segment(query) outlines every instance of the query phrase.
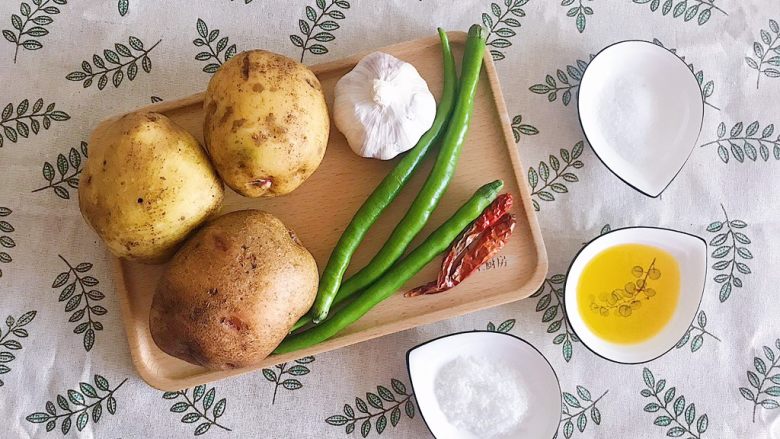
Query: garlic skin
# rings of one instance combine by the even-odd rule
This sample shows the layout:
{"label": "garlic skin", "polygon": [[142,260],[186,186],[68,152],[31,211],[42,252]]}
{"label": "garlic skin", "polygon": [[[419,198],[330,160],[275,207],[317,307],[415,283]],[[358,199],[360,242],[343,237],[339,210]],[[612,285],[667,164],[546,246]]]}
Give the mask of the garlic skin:
{"label": "garlic skin", "polygon": [[357,154],[363,157],[388,160],[407,150],[413,148],[422,135],[430,128],[434,120],[436,111],[436,102],[425,81],[413,66],[386,53],[374,52],[361,59],[353,70],[344,75],[336,84],[333,112],[335,124],[346,138],[352,150]]}

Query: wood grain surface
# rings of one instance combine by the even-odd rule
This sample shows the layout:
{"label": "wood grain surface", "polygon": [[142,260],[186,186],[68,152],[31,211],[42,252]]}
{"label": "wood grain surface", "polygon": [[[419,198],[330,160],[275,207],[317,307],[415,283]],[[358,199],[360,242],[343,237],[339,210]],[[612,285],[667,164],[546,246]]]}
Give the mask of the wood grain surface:
{"label": "wood grain surface", "polygon": [[[177,390],[357,343],[425,324],[525,298],[541,286],[547,271],[547,257],[524,177],[524,172],[511,131],[510,122],[491,57],[486,56],[475,104],[475,112],[456,174],[447,192],[428,224],[412,245],[417,244],[456,210],[482,184],[499,178],[505,181],[505,190],[514,194],[517,225],[514,234],[500,255],[505,262],[477,272],[456,288],[443,294],[410,298],[397,294],[379,305],[336,337],[306,350],[267,358],[254,367],[225,371],[210,371],[164,354],[151,340],[148,321],[150,306],[157,281],[165,267],[138,264],[116,259],[115,264],[116,283],[133,362],[140,376],[152,386],[164,390]],[[283,197],[268,199],[245,198],[227,189],[222,212],[253,208],[272,212],[297,234],[315,258],[321,271],[341,233],[359,206],[395,163],[363,159],[353,153],[333,123],[327,151],[319,169],[297,190]],[[369,261],[404,214],[428,173],[433,161],[431,156],[370,232],[353,259],[347,275],[353,273]],[[440,95],[442,83],[442,65],[439,38],[435,36],[398,44],[380,49],[414,65],[425,79],[434,95]],[[203,97],[202,93],[179,100],[163,102],[140,109],[161,112],[202,140]],[[334,87],[338,79],[352,68],[366,52],[345,59],[311,67],[322,83],[328,104],[332,105]],[[406,285],[412,287],[434,278],[440,265],[437,259]],[[465,33],[451,32],[450,37],[456,59],[460,61],[465,41]],[[100,130],[113,118],[101,123],[94,131]]]}

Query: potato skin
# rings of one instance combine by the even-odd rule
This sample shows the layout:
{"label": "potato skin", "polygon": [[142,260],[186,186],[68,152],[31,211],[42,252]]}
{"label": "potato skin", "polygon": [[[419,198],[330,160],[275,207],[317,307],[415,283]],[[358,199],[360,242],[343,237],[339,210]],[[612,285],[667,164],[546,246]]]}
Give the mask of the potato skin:
{"label": "potato skin", "polygon": [[189,233],[220,208],[224,193],[223,185],[199,143],[191,134],[160,113],[140,112],[127,114],[94,134],[89,147],[89,156],[84,166],[78,191],[80,208],[84,218],[103,240],[114,255],[142,263],[159,263],[169,259]]}
{"label": "potato skin", "polygon": [[151,334],[156,344],[166,353],[192,363],[219,370],[250,366],[268,356],[287,334],[295,322],[309,310],[317,293],[318,273],[315,260],[290,230],[273,215],[257,210],[244,210],[227,214],[202,227],[175,255],[159,282],[153,300],[150,316]]}
{"label": "potato skin", "polygon": [[204,102],[204,135],[205,143],[215,167],[227,185],[240,194],[250,197],[270,197],[287,194],[303,183],[318,167],[325,153],[330,126],[327,108],[319,80],[307,67],[287,57],[262,50],[253,50],[240,53],[229,60],[214,74],[209,83]]}

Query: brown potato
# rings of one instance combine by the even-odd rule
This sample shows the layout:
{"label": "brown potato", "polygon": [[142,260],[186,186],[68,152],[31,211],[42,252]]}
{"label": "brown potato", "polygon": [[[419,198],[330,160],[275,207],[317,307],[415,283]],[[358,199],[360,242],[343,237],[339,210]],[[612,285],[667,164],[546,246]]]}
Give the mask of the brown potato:
{"label": "brown potato", "polygon": [[137,112],[126,115],[95,130],[89,146],[89,155],[80,178],[79,203],[82,215],[102,239],[114,255],[143,263],[159,263],[169,259],[184,240],[194,229],[220,208],[224,192],[223,185],[199,143],[191,134],[160,113]]}
{"label": "brown potato", "polygon": [[278,219],[271,214],[256,210],[245,210],[227,214],[202,227],[175,255],[159,282],[153,301],[150,316],[151,334],[156,344],[168,354],[211,369],[230,369],[253,365],[267,356],[282,340],[298,319],[306,313],[313,303],[318,288],[318,272],[315,260],[293,233]]}
{"label": "brown potato", "polygon": [[252,197],[270,197],[287,194],[303,183],[318,167],[325,153],[330,126],[327,108],[319,80],[307,67],[285,56],[261,50],[253,50],[240,53],[228,61],[214,74],[209,83],[204,102],[205,117],[204,126],[205,143],[215,167],[226,184],[241,195]]}

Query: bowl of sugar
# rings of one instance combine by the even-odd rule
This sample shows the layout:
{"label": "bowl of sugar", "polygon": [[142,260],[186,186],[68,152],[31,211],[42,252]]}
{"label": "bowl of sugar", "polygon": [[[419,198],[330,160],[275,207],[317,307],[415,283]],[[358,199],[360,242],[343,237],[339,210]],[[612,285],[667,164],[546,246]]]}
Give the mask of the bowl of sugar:
{"label": "bowl of sugar", "polygon": [[692,152],[701,131],[704,112],[704,102],[697,78],[685,62],[674,53],[654,43],[639,40],[618,42],[605,48],[592,59],[582,76],[579,92],[578,107],[580,122],[585,135],[596,155],[616,176],[635,189],[650,197],[658,197],[680,172]]}
{"label": "bowl of sugar", "polygon": [[492,439],[553,438],[558,428],[561,404],[560,388],[558,379],[551,365],[541,353],[529,343],[510,334],[486,331],[469,331],[443,336],[410,349],[407,354],[407,365],[411,382],[423,420],[434,437],[440,439]]}

